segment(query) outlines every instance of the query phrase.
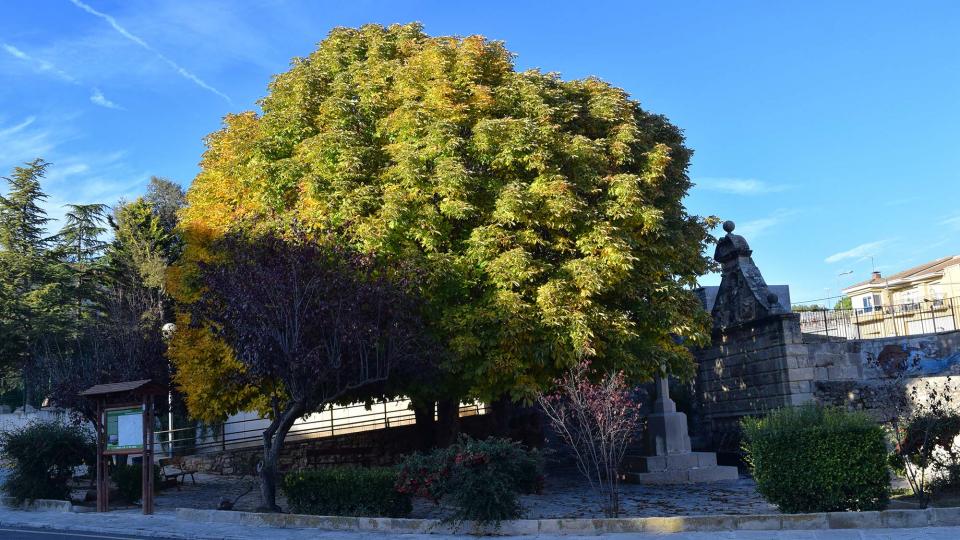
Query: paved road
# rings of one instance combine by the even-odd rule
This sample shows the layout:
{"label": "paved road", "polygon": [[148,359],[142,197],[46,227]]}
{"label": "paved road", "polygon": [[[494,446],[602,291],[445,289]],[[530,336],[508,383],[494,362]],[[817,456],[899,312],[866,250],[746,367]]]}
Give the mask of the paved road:
{"label": "paved road", "polygon": [[[55,531],[39,529],[23,528],[8,528],[0,527],[0,539],[7,540],[122,540],[144,540],[146,537],[98,533],[79,533],[64,531]],[[152,540],[157,540],[155,536]]]}

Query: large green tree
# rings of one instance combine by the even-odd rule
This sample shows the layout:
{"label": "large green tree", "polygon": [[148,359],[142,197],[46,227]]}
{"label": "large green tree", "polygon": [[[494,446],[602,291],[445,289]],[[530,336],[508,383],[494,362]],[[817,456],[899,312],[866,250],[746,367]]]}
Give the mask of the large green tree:
{"label": "large green tree", "polygon": [[179,239],[176,233],[176,214],[183,203],[183,192],[176,184],[164,179],[152,178],[146,195],[131,201],[118,203],[106,217],[113,234],[112,242],[103,242],[102,205],[71,206],[71,214],[59,236],[61,245],[58,251],[66,257],[76,276],[89,276],[80,292],[85,313],[96,311],[97,317],[80,317],[74,332],[47,350],[44,359],[45,374],[52,394],[60,405],[70,408],[92,419],[96,416],[91,402],[77,396],[79,392],[95,384],[147,378],[162,384],[167,382],[170,376],[163,333],[164,324],[173,320],[171,301],[164,288],[164,273],[179,252]]}
{"label": "large green tree", "polygon": [[50,342],[66,332],[70,322],[66,270],[51,248],[52,242],[45,229],[49,219],[41,204],[46,198],[40,183],[49,164],[40,158],[15,168],[10,177],[4,177],[8,185],[7,194],[0,197],[0,304],[0,366],[4,371],[4,378],[18,377],[24,390],[26,402],[35,406],[37,397],[33,391],[40,383],[37,377],[40,358]]}
{"label": "large green tree", "polygon": [[107,208],[105,204],[68,204],[63,226],[56,237],[56,250],[72,276],[69,293],[75,304],[75,323],[78,328],[83,324],[85,315],[97,312],[102,268],[100,262],[107,244],[102,237],[106,230],[105,212]]}
{"label": "large green tree", "polygon": [[[580,359],[589,357],[599,369],[614,367],[641,381],[663,367],[676,374],[692,373],[692,357],[676,336],[696,345],[706,338],[706,317],[691,289],[711,265],[704,255],[712,220],[689,215],[681,202],[691,185],[687,172],[690,154],[680,130],[661,116],[646,111],[624,91],[596,78],[567,81],[539,70],[517,71],[504,44],[481,37],[429,37],[418,24],[334,29],[310,56],[295,59],[290,70],[275,77],[258,113],[228,115],[223,129],[209,136],[201,170],[190,189],[182,223],[188,244],[183,265],[170,275],[185,302],[201,294],[191,280],[193,262],[211,258],[211,240],[229,231],[268,228],[293,217],[314,230],[346,230],[343,241],[382,257],[413,261],[430,273],[421,291],[427,302],[428,331],[435,333],[447,350],[444,385],[409,385],[408,393],[456,397],[527,399]],[[207,336],[185,333],[175,356],[188,370],[187,393],[210,396],[235,366],[226,350]],[[243,404],[206,402],[195,405],[222,413]]]}

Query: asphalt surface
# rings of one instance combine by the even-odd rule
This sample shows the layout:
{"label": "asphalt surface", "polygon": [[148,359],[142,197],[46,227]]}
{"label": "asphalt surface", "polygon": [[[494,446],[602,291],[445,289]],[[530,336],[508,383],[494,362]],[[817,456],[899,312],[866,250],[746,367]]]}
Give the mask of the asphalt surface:
{"label": "asphalt surface", "polygon": [[[57,531],[48,529],[14,528],[10,528],[0,527],[0,539],[5,540],[144,540],[147,538],[141,536],[121,535],[106,533],[84,533],[64,531]],[[152,537],[151,540],[157,540],[157,537]]]}

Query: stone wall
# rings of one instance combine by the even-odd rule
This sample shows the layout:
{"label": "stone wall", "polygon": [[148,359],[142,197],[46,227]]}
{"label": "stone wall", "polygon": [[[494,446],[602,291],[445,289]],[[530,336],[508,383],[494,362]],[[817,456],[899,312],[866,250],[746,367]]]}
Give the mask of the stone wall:
{"label": "stone wall", "polygon": [[842,404],[866,408],[881,373],[877,366],[907,365],[916,380],[938,378],[944,375],[960,373],[960,330],[938,334],[867,340],[849,340],[801,333],[797,314],[788,313],[770,316],[714,331],[713,345],[695,353],[699,364],[696,386],[698,400],[695,415],[695,443],[699,448],[724,451],[737,451],[739,447],[739,422],[742,417],[760,414],[779,407],[815,401],[827,404]]}
{"label": "stone wall", "polygon": [[789,405],[798,404],[811,398],[812,392],[809,380],[804,379],[810,372],[801,367],[790,355],[798,352],[789,348],[803,343],[796,314],[786,313],[752,321],[714,332],[713,346],[695,352],[699,365],[696,389],[698,406],[695,412],[694,444],[704,449],[735,451],[739,443],[739,422],[742,417]]}

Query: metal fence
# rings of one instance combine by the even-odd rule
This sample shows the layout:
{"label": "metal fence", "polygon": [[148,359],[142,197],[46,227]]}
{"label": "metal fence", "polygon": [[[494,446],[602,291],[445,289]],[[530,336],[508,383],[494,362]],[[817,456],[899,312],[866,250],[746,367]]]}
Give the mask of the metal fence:
{"label": "metal fence", "polygon": [[[414,424],[415,416],[407,399],[375,403],[368,407],[362,404],[329,408],[319,413],[311,414],[298,420],[290,430],[285,442],[294,442],[312,439]],[[262,445],[262,435],[270,421],[252,413],[246,413],[220,424],[194,426],[154,432],[159,452],[182,455],[215,452]],[[461,404],[460,417],[486,414],[485,404],[479,403]]]}
{"label": "metal fence", "polygon": [[960,328],[960,298],[925,300],[904,304],[851,309],[811,309],[799,311],[802,333],[849,339],[870,339],[916,335],[955,330]]}

